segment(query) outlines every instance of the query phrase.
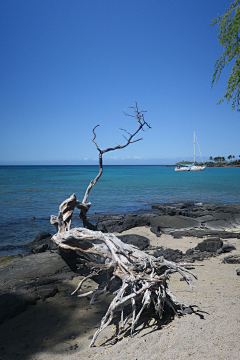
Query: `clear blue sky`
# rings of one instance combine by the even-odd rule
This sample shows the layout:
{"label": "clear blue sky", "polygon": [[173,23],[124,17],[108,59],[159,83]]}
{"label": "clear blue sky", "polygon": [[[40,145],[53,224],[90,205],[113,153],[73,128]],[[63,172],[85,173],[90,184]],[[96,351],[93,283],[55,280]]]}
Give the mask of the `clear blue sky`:
{"label": "clear blue sky", "polygon": [[134,132],[136,125],[134,119],[123,116],[123,111],[137,101],[140,109],[149,110],[145,117],[153,129],[140,134],[145,139],[124,149],[105,154],[104,164],[172,164],[180,160],[193,158],[193,133],[195,129],[203,157],[240,155],[240,114],[231,110],[231,104],[215,105],[225,90],[231,66],[225,69],[218,84],[211,90],[211,83],[214,63],[223,51],[217,39],[217,27],[208,26],[212,19],[223,13],[232,1],[218,0],[203,0],[199,1],[185,0],[70,0],[0,0],[0,45],[1,49],[0,112],[0,164],[97,164],[98,152],[91,140],[93,127],[98,124],[97,141],[102,148],[124,143],[120,126]]}

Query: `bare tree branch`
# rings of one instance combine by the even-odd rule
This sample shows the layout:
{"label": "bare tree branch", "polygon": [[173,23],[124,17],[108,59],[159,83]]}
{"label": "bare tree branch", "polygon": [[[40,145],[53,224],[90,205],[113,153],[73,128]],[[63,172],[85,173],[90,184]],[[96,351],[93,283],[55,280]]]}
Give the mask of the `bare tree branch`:
{"label": "bare tree branch", "polygon": [[94,138],[92,140],[95,144],[99,152],[101,152],[101,151],[98,146],[96,142],[95,141],[96,136],[95,129],[99,126],[101,125],[96,125],[92,131],[94,135]]}
{"label": "bare tree branch", "polygon": [[[63,220],[64,208],[63,203],[60,207],[63,207],[59,211],[58,217],[51,216],[51,223],[54,224],[58,231],[62,231],[64,229],[69,230],[70,228],[71,220],[74,207],[80,209],[79,217],[81,218],[84,228],[89,224],[86,219],[87,213],[91,206],[91,202],[87,203],[88,196],[92,188],[97,182],[101,176],[103,172],[103,154],[108,152],[126,148],[129,145],[137,142],[144,139],[142,138],[135,139],[136,135],[142,130],[143,131],[152,127],[145,121],[144,116],[147,111],[139,111],[136,101],[135,106],[128,107],[133,110],[134,114],[131,114],[124,112],[125,115],[136,119],[138,125],[136,131],[133,133],[128,132],[126,129],[122,128],[120,130],[124,131],[128,136],[123,135],[125,142],[123,145],[117,144],[116,146],[103,149],[100,148],[96,140],[97,135],[95,130],[99,125],[95,126],[92,131],[93,133],[93,137],[92,141],[95,145],[99,153],[99,171],[97,175],[94,180],[91,180],[87,188],[82,202],[77,201],[75,196],[75,201],[70,205],[73,206],[73,210],[68,215],[64,215],[64,219]],[[76,195],[73,194],[71,198]],[[69,199],[65,201],[66,203]]]}

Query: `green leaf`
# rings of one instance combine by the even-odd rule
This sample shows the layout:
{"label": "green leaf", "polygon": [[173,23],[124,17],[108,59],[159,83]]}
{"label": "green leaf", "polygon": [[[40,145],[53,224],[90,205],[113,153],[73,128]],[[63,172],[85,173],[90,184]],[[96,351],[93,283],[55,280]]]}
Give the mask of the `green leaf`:
{"label": "green leaf", "polygon": [[237,111],[240,111],[240,0],[235,0],[225,12],[222,16],[215,18],[210,25],[217,25],[218,29],[218,39],[220,43],[223,47],[223,52],[219,59],[215,62],[214,69],[214,73],[212,78],[211,87],[218,82],[222,71],[226,65],[227,65],[231,62],[233,62],[232,70],[229,77],[225,94],[221,98],[217,104],[220,104],[222,101],[227,100],[228,104],[231,100],[232,104],[232,110],[237,109]]}

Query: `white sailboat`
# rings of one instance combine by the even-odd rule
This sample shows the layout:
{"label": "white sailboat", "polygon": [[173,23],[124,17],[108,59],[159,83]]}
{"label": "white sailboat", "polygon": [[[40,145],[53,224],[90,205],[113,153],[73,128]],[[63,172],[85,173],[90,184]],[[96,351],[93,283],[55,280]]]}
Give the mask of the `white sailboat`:
{"label": "white sailboat", "polygon": [[[194,132],[194,160],[193,164],[180,164],[175,167],[175,171],[202,171],[204,170],[206,166],[203,166],[195,165],[195,142],[196,138],[195,131]],[[197,140],[197,142],[199,151],[202,161],[203,163],[203,161],[199,145]]]}
{"label": "white sailboat", "polygon": [[175,171],[190,171],[190,166],[191,168],[192,164],[179,164],[175,167]]}

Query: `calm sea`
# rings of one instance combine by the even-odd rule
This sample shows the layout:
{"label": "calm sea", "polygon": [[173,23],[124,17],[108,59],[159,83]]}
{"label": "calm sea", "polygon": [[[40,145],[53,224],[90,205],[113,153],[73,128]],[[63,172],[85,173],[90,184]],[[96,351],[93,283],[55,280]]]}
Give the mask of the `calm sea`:
{"label": "calm sea", "polygon": [[[229,203],[240,203],[240,168],[208,168],[201,172],[175,172],[173,167],[153,166],[104,166],[102,177],[92,189],[88,199],[92,204],[89,215],[96,213],[102,214],[132,212],[150,209],[152,204],[178,201],[183,202],[198,202],[218,204]],[[0,198],[1,204],[0,227],[0,255],[15,254],[22,250],[15,247],[33,240],[41,232],[49,232],[54,234],[55,228],[48,222],[51,214],[57,215],[59,204],[74,192],[78,200],[82,200],[90,180],[94,179],[98,172],[98,166],[0,166]],[[73,226],[81,225],[76,212],[73,221]],[[30,219],[35,216],[35,220]]]}

